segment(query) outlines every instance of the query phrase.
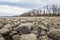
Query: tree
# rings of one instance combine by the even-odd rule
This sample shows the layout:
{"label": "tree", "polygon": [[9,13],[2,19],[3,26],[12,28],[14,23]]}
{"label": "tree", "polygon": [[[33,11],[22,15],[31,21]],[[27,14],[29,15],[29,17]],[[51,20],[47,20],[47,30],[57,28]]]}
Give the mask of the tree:
{"label": "tree", "polygon": [[57,6],[54,4],[52,4],[52,7],[53,15],[56,15],[57,11]]}

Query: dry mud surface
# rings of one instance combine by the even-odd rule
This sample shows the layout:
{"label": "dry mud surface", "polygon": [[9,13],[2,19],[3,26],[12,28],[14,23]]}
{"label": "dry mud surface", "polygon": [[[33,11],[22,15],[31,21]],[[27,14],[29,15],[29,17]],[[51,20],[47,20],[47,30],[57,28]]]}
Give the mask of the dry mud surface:
{"label": "dry mud surface", "polygon": [[41,16],[43,17],[10,17],[0,18],[0,40],[60,40],[60,16],[56,17],[57,16],[53,17],[55,16],[49,17]]}

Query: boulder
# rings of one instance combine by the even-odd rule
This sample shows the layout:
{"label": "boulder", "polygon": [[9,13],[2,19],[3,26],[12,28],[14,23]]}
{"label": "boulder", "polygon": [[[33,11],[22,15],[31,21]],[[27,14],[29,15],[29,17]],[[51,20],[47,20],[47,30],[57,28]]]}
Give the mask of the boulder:
{"label": "boulder", "polygon": [[20,35],[18,34],[16,34],[12,36],[13,40],[20,40]]}
{"label": "boulder", "polygon": [[37,27],[40,28],[43,30],[49,31],[48,30],[44,25],[41,24]]}
{"label": "boulder", "polygon": [[26,20],[20,20],[21,23],[26,23],[28,21]]}
{"label": "boulder", "polygon": [[17,31],[11,31],[9,34],[9,36],[13,36],[13,35],[17,34]]}
{"label": "boulder", "polygon": [[7,28],[12,26],[8,23],[9,24],[4,25],[4,28]]}
{"label": "boulder", "polygon": [[27,26],[24,26],[17,28],[17,32],[19,32],[21,34],[26,34],[30,33],[30,31],[28,27]]}
{"label": "boulder", "polygon": [[22,24],[17,27],[16,30],[21,34],[26,34],[30,33],[31,29],[31,25],[26,23],[27,24]]}
{"label": "boulder", "polygon": [[21,34],[20,40],[37,40],[37,38],[35,34],[23,34],[22,36]]}
{"label": "boulder", "polygon": [[10,32],[10,30],[6,28],[2,28],[1,30],[0,28],[0,34],[5,34]]}
{"label": "boulder", "polygon": [[0,40],[5,40],[4,37],[0,37]]}
{"label": "boulder", "polygon": [[42,29],[40,34],[39,32],[40,36],[43,36],[47,34],[46,31],[43,30]]}
{"label": "boulder", "polygon": [[38,31],[31,31],[31,33],[36,34],[34,35],[39,36],[38,33]]}
{"label": "boulder", "polygon": [[5,39],[0,33],[0,40],[5,40]]}
{"label": "boulder", "polygon": [[3,28],[4,25],[1,23],[0,24],[0,29]]}
{"label": "boulder", "polygon": [[40,40],[49,40],[48,36],[46,35],[42,36],[40,36]]}
{"label": "boulder", "polygon": [[48,36],[54,39],[59,40],[60,40],[60,29],[53,29],[55,30],[51,30],[48,32]]}

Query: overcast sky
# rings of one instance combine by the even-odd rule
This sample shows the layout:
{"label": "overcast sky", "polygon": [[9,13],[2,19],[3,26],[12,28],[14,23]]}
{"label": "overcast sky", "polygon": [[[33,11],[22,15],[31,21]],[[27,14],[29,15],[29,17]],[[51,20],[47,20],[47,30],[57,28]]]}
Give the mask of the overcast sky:
{"label": "overcast sky", "polygon": [[37,9],[44,6],[49,4],[49,5],[53,4],[57,4],[60,5],[60,0],[0,0],[0,16],[7,16],[18,15],[31,10],[33,9]]}

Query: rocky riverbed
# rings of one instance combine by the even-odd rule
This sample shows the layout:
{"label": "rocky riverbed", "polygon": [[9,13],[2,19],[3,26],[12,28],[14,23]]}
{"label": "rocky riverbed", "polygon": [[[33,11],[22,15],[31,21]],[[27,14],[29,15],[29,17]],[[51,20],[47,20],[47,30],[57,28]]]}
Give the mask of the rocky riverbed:
{"label": "rocky riverbed", "polygon": [[0,18],[0,40],[60,40],[60,17],[7,17],[9,18],[5,17],[7,18]]}

